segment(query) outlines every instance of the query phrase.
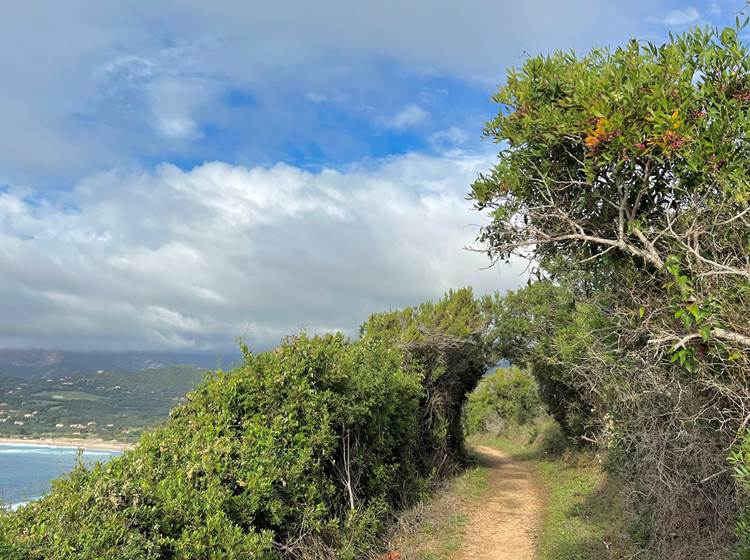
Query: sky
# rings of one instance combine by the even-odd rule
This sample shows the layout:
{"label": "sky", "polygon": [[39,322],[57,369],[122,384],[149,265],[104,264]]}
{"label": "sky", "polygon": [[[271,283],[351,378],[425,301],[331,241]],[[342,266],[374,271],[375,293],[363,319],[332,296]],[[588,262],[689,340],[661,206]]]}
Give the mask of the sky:
{"label": "sky", "polygon": [[616,46],[633,37],[657,42],[696,25],[729,25],[743,6],[742,0],[685,3],[665,0],[396,1],[328,0],[290,2],[166,0],[151,2],[80,0],[57,2],[29,0],[4,6],[0,40],[0,348],[215,351],[234,348],[237,336],[261,350],[302,329],[312,333],[337,330],[353,335],[370,313],[418,303],[453,288],[471,284],[478,294],[514,289],[526,283],[527,264],[517,261],[492,267],[482,254],[468,250],[485,220],[465,197],[474,178],[491,167],[500,148],[482,138],[482,125],[498,111],[490,99],[509,68],[522,64],[527,56],[559,49],[583,53],[594,46]]}

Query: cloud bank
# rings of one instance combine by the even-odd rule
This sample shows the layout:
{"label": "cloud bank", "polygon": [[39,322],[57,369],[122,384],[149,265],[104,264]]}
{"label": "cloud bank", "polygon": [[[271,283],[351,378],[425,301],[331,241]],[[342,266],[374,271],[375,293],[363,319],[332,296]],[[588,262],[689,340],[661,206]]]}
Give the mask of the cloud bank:
{"label": "cloud bank", "polygon": [[376,4],[329,0],[273,3],[182,0],[132,4],[86,0],[53,3],[31,0],[6,5],[0,23],[0,106],[3,110],[0,148],[0,345],[111,349],[203,349],[225,347],[242,334],[256,345],[268,345],[303,326],[311,330],[343,329],[351,333],[370,311],[415,303],[451,287],[473,283],[481,292],[518,285],[521,266],[481,271],[486,259],[461,249],[474,239],[481,216],[471,212],[464,193],[477,172],[492,163],[480,141],[482,124],[498,110],[489,98],[508,67],[520,65],[528,54],[618,44],[633,36],[661,41],[669,28],[732,19],[737,7],[729,0],[680,5],[672,0],[491,2],[472,0],[460,3],[386,0]]}
{"label": "cloud bank", "polygon": [[524,281],[523,265],[480,270],[488,264],[483,256],[462,249],[473,241],[482,217],[471,210],[465,194],[477,171],[488,167],[491,158],[465,155],[436,157],[409,154],[339,170],[327,169],[313,173],[286,164],[247,168],[220,162],[207,163],[186,171],[167,163],[150,170],[116,170],[92,175],[54,202],[25,189],[8,189],[0,197],[0,347],[51,346],[73,349],[209,349],[230,347],[237,336],[245,336],[254,347],[266,347],[303,327],[312,332],[339,330],[352,334],[370,312],[421,302],[452,287],[473,284],[479,292],[515,287]]}
{"label": "cloud bank", "polygon": [[644,16],[667,13],[667,2],[636,0],[630,3],[540,0],[526,3],[471,0],[459,3],[385,0],[376,4],[333,0],[269,3],[225,1],[167,0],[140,5],[86,0],[53,3],[34,0],[6,5],[0,23],[0,105],[3,109],[3,125],[0,129],[0,183],[27,183],[43,188],[67,188],[94,170],[136,163],[147,166],[160,161],[179,161],[184,167],[212,159],[247,165],[270,165],[280,160],[324,165],[430,148],[402,132],[418,122],[429,133],[472,122],[474,139],[479,137],[482,122],[493,113],[487,100],[508,67],[520,64],[527,53],[546,52],[556,48],[584,50],[595,44],[614,44],[643,33]]}

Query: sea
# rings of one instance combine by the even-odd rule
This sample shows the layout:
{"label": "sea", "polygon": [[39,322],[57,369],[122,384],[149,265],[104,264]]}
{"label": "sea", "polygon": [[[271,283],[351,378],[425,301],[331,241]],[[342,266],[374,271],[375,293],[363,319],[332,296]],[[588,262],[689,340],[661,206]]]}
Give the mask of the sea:
{"label": "sea", "polygon": [[[13,509],[39,498],[49,491],[51,481],[75,468],[78,452],[78,448],[35,444],[17,444],[1,443],[0,448],[0,503],[2,507]],[[82,460],[88,465],[109,460],[117,456],[121,452],[98,449],[84,449]]]}

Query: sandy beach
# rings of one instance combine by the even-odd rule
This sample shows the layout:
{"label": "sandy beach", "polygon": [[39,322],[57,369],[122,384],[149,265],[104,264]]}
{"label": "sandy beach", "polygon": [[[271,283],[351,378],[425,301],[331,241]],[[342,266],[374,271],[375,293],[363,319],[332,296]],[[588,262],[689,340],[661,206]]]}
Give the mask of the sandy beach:
{"label": "sandy beach", "polygon": [[56,438],[14,438],[0,437],[0,445],[4,444],[17,445],[46,445],[60,447],[71,447],[76,448],[121,451],[132,449],[135,444],[91,438],[68,438],[64,437]]}

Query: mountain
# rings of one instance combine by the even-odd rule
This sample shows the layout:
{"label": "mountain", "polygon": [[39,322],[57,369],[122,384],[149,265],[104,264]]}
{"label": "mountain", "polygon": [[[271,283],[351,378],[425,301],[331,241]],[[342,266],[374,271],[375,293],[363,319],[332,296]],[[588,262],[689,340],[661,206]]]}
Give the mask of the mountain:
{"label": "mountain", "polygon": [[5,376],[28,380],[107,371],[130,372],[176,366],[193,366],[198,368],[212,370],[220,368],[226,369],[241,361],[240,353],[224,354],[217,353],[211,354],[155,352],[80,352],[36,349],[26,350],[0,349],[0,376]]}

